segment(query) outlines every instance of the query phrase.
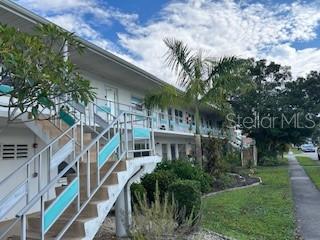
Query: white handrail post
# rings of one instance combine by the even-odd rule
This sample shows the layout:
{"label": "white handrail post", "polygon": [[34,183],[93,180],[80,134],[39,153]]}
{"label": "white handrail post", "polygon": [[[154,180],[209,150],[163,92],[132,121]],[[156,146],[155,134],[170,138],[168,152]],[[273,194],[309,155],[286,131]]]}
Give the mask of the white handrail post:
{"label": "white handrail post", "polygon": [[44,230],[44,203],[43,194],[40,198],[40,205],[41,211],[40,209],[41,219],[41,240],[44,240],[45,233]]}
{"label": "white handrail post", "polygon": [[40,153],[38,160],[39,161],[38,164],[38,192],[40,192],[41,188],[41,181],[42,173],[41,175],[42,165],[42,154]]}
{"label": "white handrail post", "polygon": [[26,216],[24,213],[21,217],[21,231],[20,235],[21,233],[20,238],[22,240],[26,240],[27,231],[26,224]]}
{"label": "white handrail post", "polygon": [[97,160],[96,158],[97,164],[97,183],[100,184],[100,169],[98,164],[99,160],[100,144],[100,139],[99,139],[96,144],[96,156]]}
{"label": "white handrail post", "polygon": [[131,128],[132,142],[132,150],[135,150],[135,143],[134,139],[133,126],[133,115],[134,114],[130,113],[131,121]]}
{"label": "white handrail post", "polygon": [[30,174],[31,170],[30,172],[30,164],[27,164],[27,178],[26,185],[27,183],[26,188],[26,205],[28,204],[30,196],[29,197],[29,193],[30,187],[29,189]]}
{"label": "white handrail post", "polygon": [[[51,179],[51,169],[52,153],[52,145],[50,145],[49,148],[48,158],[47,169],[47,184],[49,184]],[[49,200],[49,190],[47,193],[47,197]]]}
{"label": "white handrail post", "polygon": [[121,137],[120,122],[120,118],[117,122],[117,134],[119,134],[120,142],[119,140],[120,144],[119,142],[118,153],[118,160],[122,160],[120,159],[121,155],[121,149],[122,151],[121,146],[121,141],[122,135]]}
{"label": "white handrail post", "polygon": [[127,113],[124,113],[124,122],[125,126],[124,124],[125,132],[125,145],[126,159],[128,159],[128,136],[127,121]]}
{"label": "white handrail post", "polygon": [[81,210],[80,209],[80,201],[81,201],[80,197],[81,193],[80,190],[81,192],[80,185],[80,163],[79,158],[76,163],[77,164],[76,168],[77,166],[77,172],[78,182],[79,180],[78,185],[78,189],[76,190],[78,190],[77,205],[77,211]]}
{"label": "white handrail post", "polygon": [[80,147],[82,152],[83,148],[84,142],[83,139],[83,123],[82,114],[80,114]]}
{"label": "white handrail post", "polygon": [[87,154],[87,197],[89,198],[91,194],[91,173],[90,175],[91,170],[90,167],[91,169],[90,153],[88,150],[86,154]]}
{"label": "white handrail post", "polygon": [[97,111],[96,107],[95,107],[94,103],[91,103],[92,107],[92,115],[94,127],[95,132],[96,130],[96,125],[95,118],[95,114]]}
{"label": "white handrail post", "polygon": [[156,155],[155,143],[154,128],[153,120],[151,118],[151,133],[152,143],[153,155]]}

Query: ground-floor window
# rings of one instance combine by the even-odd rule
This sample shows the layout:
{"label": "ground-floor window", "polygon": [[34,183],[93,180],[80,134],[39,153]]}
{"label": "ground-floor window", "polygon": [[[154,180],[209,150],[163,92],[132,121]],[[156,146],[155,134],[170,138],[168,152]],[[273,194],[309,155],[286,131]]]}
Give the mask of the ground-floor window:
{"label": "ground-floor window", "polygon": [[178,144],[178,150],[179,158],[181,159],[185,159],[186,157],[186,145],[184,144]]}
{"label": "ground-floor window", "polygon": [[162,158],[163,160],[167,160],[168,158],[168,153],[167,144],[162,144]]}
{"label": "ground-floor window", "polygon": [[135,143],[135,148],[133,149],[138,150],[142,150],[138,152],[134,152],[134,157],[137,157],[150,156],[150,152],[148,151],[143,151],[143,149],[149,149],[149,144],[141,143]]}

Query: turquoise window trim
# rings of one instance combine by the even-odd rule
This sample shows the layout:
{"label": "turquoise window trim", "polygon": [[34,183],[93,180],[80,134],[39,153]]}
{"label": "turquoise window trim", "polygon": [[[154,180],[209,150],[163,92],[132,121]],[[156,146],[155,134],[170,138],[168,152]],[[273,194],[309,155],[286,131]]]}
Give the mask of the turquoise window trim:
{"label": "turquoise window trim", "polygon": [[46,233],[55,222],[72,202],[77,196],[79,193],[79,179],[77,176],[70,184],[54,201],[45,211],[44,214],[44,232]]}
{"label": "turquoise window trim", "polygon": [[1,84],[0,85],[0,93],[7,94],[9,94],[12,90],[13,92],[13,87],[9,85]]}
{"label": "turquoise window trim", "polygon": [[116,150],[119,147],[120,143],[120,135],[118,132],[117,134],[113,136],[109,142],[100,150],[98,158],[98,168],[100,169],[105,163],[109,158]]}
{"label": "turquoise window trim", "polygon": [[97,108],[98,113],[99,112],[102,112],[111,113],[111,108],[107,106],[103,105],[99,105]]}
{"label": "turquoise window trim", "polygon": [[70,114],[63,110],[60,110],[59,115],[60,117],[67,125],[72,126],[75,124],[75,120],[74,119]]}
{"label": "turquoise window trim", "polygon": [[134,139],[142,140],[143,139],[150,139],[150,129],[148,128],[133,128],[133,135]]}

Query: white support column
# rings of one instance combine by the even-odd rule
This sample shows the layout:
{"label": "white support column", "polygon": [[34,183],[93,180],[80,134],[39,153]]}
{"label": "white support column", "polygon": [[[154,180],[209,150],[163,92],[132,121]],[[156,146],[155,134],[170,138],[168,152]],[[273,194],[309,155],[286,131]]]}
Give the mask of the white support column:
{"label": "white support column", "polygon": [[179,157],[179,155],[178,144],[175,144],[175,152],[176,160],[179,160],[180,155]]}
{"label": "white support column", "polygon": [[116,234],[118,238],[125,238],[129,236],[129,230],[131,218],[131,204],[130,187],[128,183],[123,189],[118,197],[118,198],[115,205],[116,225]]}
{"label": "white support column", "polygon": [[130,189],[132,182],[130,181],[126,184],[125,189],[125,193],[126,199],[125,197],[126,202],[127,206],[126,204],[127,210],[127,231],[129,234],[130,229],[132,225],[132,213],[131,196],[131,191]]}
{"label": "white support column", "polygon": [[168,141],[167,146],[168,158],[166,159],[171,160],[172,160],[171,147],[171,143],[169,142]]}

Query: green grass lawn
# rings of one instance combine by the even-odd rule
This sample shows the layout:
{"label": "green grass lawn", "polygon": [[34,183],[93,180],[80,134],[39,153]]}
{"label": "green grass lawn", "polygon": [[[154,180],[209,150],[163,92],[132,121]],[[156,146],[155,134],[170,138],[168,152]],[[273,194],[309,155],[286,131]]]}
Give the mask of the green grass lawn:
{"label": "green grass lawn", "polygon": [[297,159],[301,166],[319,166],[319,162],[315,160],[313,160],[309,157],[303,156],[296,156]]}
{"label": "green grass lawn", "polygon": [[203,228],[214,231],[239,240],[281,240],[294,239],[294,233],[295,225],[293,204],[287,166],[271,167],[258,168],[257,175],[262,178],[263,184],[251,188],[222,193],[211,197],[205,198],[203,202],[203,217],[202,224]]}
{"label": "green grass lawn", "polygon": [[300,164],[304,169],[307,174],[313,182],[318,189],[320,189],[320,165],[319,161],[314,160],[310,159],[312,158],[299,156],[297,157],[296,157]]}

